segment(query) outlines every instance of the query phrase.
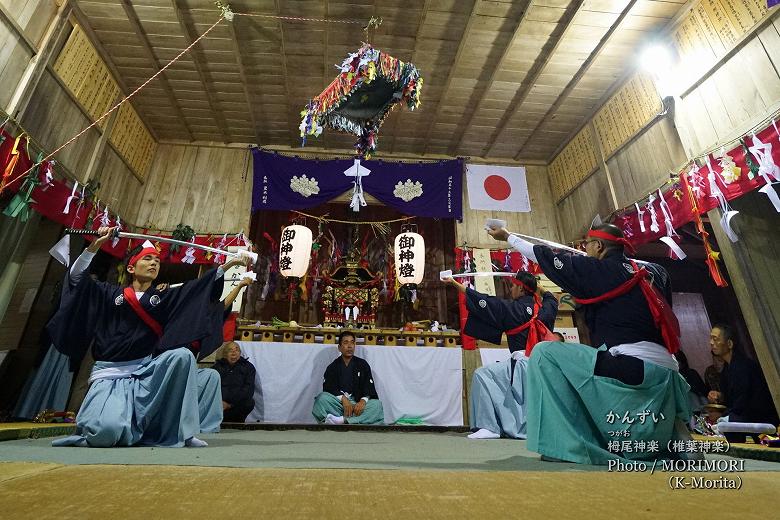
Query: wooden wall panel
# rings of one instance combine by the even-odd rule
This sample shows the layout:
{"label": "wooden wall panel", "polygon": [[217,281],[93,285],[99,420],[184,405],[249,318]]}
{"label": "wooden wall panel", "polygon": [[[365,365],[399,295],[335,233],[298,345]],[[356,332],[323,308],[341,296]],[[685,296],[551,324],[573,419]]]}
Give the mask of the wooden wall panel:
{"label": "wooden wall panel", "polygon": [[507,226],[510,231],[525,233],[552,240],[559,240],[557,217],[548,179],[547,166],[526,166],[526,176],[531,205],[531,212],[526,213],[482,210],[469,210],[467,190],[464,183],[464,197],[463,201],[464,215],[463,221],[456,224],[456,241],[458,245],[467,244],[471,247],[495,248],[503,243],[497,242],[488,236],[484,227],[486,218],[497,218],[507,221]]}
{"label": "wooden wall panel", "polygon": [[23,37],[18,36],[15,29],[0,18],[0,108],[7,109],[11,99],[33,54],[33,50],[28,47],[21,38],[25,38],[36,50],[49,24],[56,14],[57,6],[53,0],[0,0],[0,4],[13,20],[22,33]]}
{"label": "wooden wall panel", "polygon": [[[251,191],[252,187],[251,158],[247,161],[248,150],[243,148],[221,148],[162,144],[157,147],[146,182],[138,194],[130,196],[138,210],[131,218],[138,226],[171,231],[180,223],[188,224],[198,233],[218,233],[248,231],[251,213]],[[243,180],[245,166],[249,170],[246,181]]]}
{"label": "wooden wall panel", "polygon": [[[739,137],[780,108],[780,77],[778,73],[780,61],[780,11],[775,10],[767,26],[749,37],[742,47],[728,59],[715,67],[703,81],[689,92],[684,93],[677,107],[675,119],[686,152],[691,158]],[[710,0],[710,3],[724,3],[727,9],[718,10],[708,4],[711,17],[720,16],[719,24],[741,27],[756,17],[766,15],[766,10],[753,2],[741,3],[728,0]],[[717,56],[723,55],[730,49],[721,38],[731,39],[728,32],[719,33],[723,47],[714,50]],[[682,55],[683,66],[693,59]],[[721,11],[731,14],[719,16]],[[712,30],[705,27],[703,31]]]}
{"label": "wooden wall panel", "polygon": [[564,242],[570,242],[583,237],[593,218],[597,213],[603,216],[610,214],[613,208],[611,202],[605,174],[603,169],[599,168],[596,172],[583,182],[576,190],[557,205],[557,213],[560,220],[561,237]]}
{"label": "wooden wall panel", "polygon": [[[21,125],[48,151],[56,149],[91,123],[85,114],[74,102],[71,96],[54,78],[50,72],[46,71],[41,78]],[[81,183],[93,151],[100,137],[100,131],[93,128],[72,144],[56,155],[55,159],[71,172]]]}
{"label": "wooden wall panel", "polygon": [[[670,115],[654,123],[627,145],[623,146],[606,159],[620,208],[629,205],[663,183],[669,176],[669,169],[675,170],[690,158],[695,157],[739,137],[780,109],[780,15],[779,10],[767,26],[750,37],[732,57],[712,70],[697,87],[677,100]],[[558,204],[561,216],[561,232],[566,240],[580,236],[590,218],[597,213],[608,214],[613,210],[604,201],[609,189],[604,173],[600,171]],[[675,37],[678,47],[685,49],[706,45],[702,39],[706,37],[712,56],[723,56],[729,49],[717,35],[720,46],[716,46],[712,35],[704,26],[688,27],[677,26]],[[593,118],[599,140],[607,151],[620,139],[614,126],[612,111],[603,109]],[[649,89],[646,85],[634,85],[633,93]],[[724,14],[717,23],[734,25]],[[726,0],[715,0],[706,4],[712,12],[714,3],[721,4]],[[692,10],[698,16],[705,1]],[[747,11],[740,10],[741,16],[747,16]],[[652,112],[648,106],[644,116]],[[614,95],[611,101],[622,98]]]}
{"label": "wooden wall panel", "polygon": [[31,42],[37,46],[42,39],[47,27],[56,13],[58,8],[58,3],[53,0],[0,0],[0,3],[23,31],[25,35]]}
{"label": "wooden wall panel", "polygon": [[111,213],[119,215],[122,221],[134,223],[133,218],[137,212],[135,201],[139,192],[143,191],[143,185],[135,176],[132,171],[113,148],[106,146],[102,167],[93,177],[101,183],[97,195],[102,204],[108,204]]}
{"label": "wooden wall panel", "polygon": [[672,122],[669,118],[662,118],[653,124],[639,137],[610,158],[607,163],[619,206],[623,207],[644,196],[668,179],[670,170],[675,171],[686,163],[687,159]]}
{"label": "wooden wall panel", "polygon": [[[22,122],[23,127],[48,151],[54,150],[90,124],[90,119],[48,70],[43,75],[33,96],[33,100]],[[92,177],[102,183],[96,196],[104,203],[108,203],[112,212],[118,212],[123,221],[134,222],[132,217],[138,212],[136,205],[138,192],[142,190],[142,185],[125,162],[110,145],[105,147],[104,154],[104,162]],[[57,154],[56,160],[70,172],[79,182],[83,182],[86,169],[101,136],[101,130],[93,128],[69,146]]]}

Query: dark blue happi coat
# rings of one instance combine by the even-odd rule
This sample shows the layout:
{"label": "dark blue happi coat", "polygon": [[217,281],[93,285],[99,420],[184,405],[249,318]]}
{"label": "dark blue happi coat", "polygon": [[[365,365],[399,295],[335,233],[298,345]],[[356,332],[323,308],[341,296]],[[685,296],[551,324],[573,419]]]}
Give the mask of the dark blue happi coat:
{"label": "dark blue happi coat", "polygon": [[[598,297],[620,286],[632,277],[634,270],[628,258],[620,252],[611,252],[601,259],[556,251],[546,246],[535,245],[534,252],[542,271],[552,281],[574,297],[583,299]],[[641,288],[637,285],[624,295],[606,301],[585,306],[585,319],[590,332],[591,342],[594,347],[604,345],[608,347],[645,341],[665,345],[660,331],[656,326]],[[668,274],[664,268],[657,264],[642,263],[652,276],[652,282],[671,305],[671,287]]]}
{"label": "dark blue happi coat", "polygon": [[60,352],[70,357],[72,365],[77,366],[92,341],[92,356],[97,361],[126,361],[143,358],[149,355],[196,341],[201,343],[200,357],[206,357],[222,343],[222,318],[223,306],[220,301],[224,277],[216,278],[216,269],[207,272],[203,277],[186,283],[180,287],[159,291],[151,286],[139,299],[139,303],[163,328],[163,335],[160,339],[141,319],[124,299],[122,286],[92,280],[86,273],[74,284],[67,273],[59,309],[47,326],[52,342]]}
{"label": "dark blue happi coat", "polygon": [[[497,344],[501,343],[502,334],[506,331],[513,329],[529,321],[533,313],[534,300],[532,296],[526,295],[511,301],[483,294],[468,287],[465,294],[467,310],[469,314],[464,329],[464,333],[475,338]],[[551,331],[553,328],[558,308],[558,301],[551,293],[546,292],[543,297],[538,317]],[[510,352],[525,350],[529,331],[525,330],[507,337]]]}

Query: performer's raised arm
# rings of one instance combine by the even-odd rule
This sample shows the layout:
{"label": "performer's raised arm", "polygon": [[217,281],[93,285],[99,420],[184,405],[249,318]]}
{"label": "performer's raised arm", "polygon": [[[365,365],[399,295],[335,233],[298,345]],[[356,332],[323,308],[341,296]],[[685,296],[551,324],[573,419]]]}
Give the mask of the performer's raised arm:
{"label": "performer's raised arm", "polygon": [[517,236],[513,235],[505,228],[495,228],[489,227],[487,230],[488,234],[498,241],[507,241],[511,247],[522,254],[526,258],[536,263],[537,261],[534,251],[534,244]]}
{"label": "performer's raised arm", "polygon": [[243,289],[244,288],[252,284],[255,281],[249,277],[245,277],[231,290],[223,301],[225,310],[232,308],[233,303]]}
{"label": "performer's raised arm", "polygon": [[111,234],[116,228],[114,227],[102,227],[97,230],[101,234],[93,240],[91,244],[80,254],[71,266],[69,278],[72,284],[76,284],[81,278],[88,268],[95,255],[106,241],[110,238]]}

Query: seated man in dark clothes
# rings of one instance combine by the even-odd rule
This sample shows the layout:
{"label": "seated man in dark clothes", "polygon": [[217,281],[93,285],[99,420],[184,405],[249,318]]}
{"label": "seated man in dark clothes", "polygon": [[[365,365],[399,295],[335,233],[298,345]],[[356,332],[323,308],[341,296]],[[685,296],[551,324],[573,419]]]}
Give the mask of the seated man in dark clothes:
{"label": "seated man in dark clothes", "polygon": [[710,344],[713,355],[718,357],[724,361],[724,366],[721,372],[720,385],[720,391],[710,391],[707,397],[711,403],[724,403],[729,409],[728,422],[741,422],[778,424],[778,415],[765,379],[760,367],[755,361],[747,357],[741,350],[735,347],[733,330],[729,325],[718,324],[713,327],[710,337]]}
{"label": "seated man in dark clothes", "polygon": [[254,399],[255,380],[256,368],[245,358],[241,357],[240,345],[231,341],[224,346],[224,357],[216,361],[212,368],[220,374],[221,382],[223,414],[225,422],[243,422],[255,406]]}
{"label": "seated man in dark clothes", "polygon": [[376,391],[370,366],[367,361],[354,355],[355,345],[355,335],[348,330],[340,333],[338,350],[342,354],[326,368],[323,383],[323,391],[315,399],[312,413],[316,420],[328,424],[381,424],[384,420],[383,408]]}

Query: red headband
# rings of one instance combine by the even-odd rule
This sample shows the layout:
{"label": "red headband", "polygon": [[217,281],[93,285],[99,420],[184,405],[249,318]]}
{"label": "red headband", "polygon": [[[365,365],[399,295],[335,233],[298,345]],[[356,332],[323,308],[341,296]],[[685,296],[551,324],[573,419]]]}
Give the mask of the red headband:
{"label": "red headband", "polygon": [[156,248],[152,247],[151,248],[147,247],[148,248],[143,248],[140,252],[133,256],[128,260],[128,266],[134,266],[138,260],[142,258],[147,255],[151,255],[155,256],[159,258],[159,252]]}
{"label": "red headband", "polygon": [[509,279],[512,284],[520,286],[530,295],[536,292],[532,289],[526,284],[520,280],[515,277]]}
{"label": "red headband", "polygon": [[634,246],[630,243],[623,237],[617,237],[608,233],[602,231],[590,229],[586,236],[620,244],[622,244],[628,253],[632,255],[636,253]]}

